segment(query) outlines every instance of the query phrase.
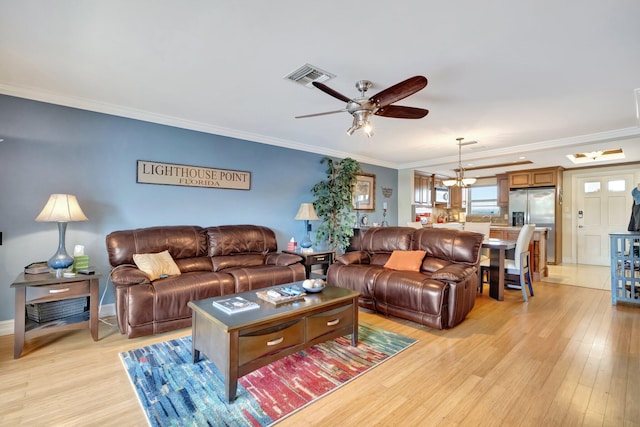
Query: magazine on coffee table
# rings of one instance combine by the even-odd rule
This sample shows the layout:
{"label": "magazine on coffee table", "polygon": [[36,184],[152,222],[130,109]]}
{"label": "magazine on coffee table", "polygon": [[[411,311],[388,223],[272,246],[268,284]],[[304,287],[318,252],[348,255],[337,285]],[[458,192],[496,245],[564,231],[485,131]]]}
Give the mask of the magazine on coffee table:
{"label": "magazine on coffee table", "polygon": [[255,309],[261,306],[255,302],[250,301],[242,297],[235,296],[211,302],[213,306],[227,313],[231,314],[245,311]]}
{"label": "magazine on coffee table", "polygon": [[267,301],[276,305],[276,306],[285,303],[296,301],[303,299],[306,295],[303,289],[296,286],[285,286],[283,287],[274,288],[269,290],[257,291],[256,294],[260,299]]}

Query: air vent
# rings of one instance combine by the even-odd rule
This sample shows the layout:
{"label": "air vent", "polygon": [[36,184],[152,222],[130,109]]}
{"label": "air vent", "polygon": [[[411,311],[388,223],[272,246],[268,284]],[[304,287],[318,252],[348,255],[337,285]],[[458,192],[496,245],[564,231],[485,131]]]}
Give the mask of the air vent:
{"label": "air vent", "polygon": [[322,70],[314,66],[309,64],[305,64],[283,78],[291,81],[305,86],[312,89],[312,82],[324,82],[330,79],[335,77],[335,75]]}

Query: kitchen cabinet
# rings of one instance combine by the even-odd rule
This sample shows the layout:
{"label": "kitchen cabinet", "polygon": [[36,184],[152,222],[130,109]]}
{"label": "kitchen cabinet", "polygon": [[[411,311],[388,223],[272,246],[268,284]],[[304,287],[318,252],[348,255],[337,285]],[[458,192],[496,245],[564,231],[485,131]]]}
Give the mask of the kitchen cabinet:
{"label": "kitchen cabinet", "polygon": [[520,231],[520,227],[491,227],[490,232],[490,238],[493,238],[505,240],[511,240],[516,241],[518,237]]}
{"label": "kitchen cabinet", "polygon": [[558,167],[554,167],[552,168],[535,169],[526,171],[512,172],[508,172],[509,186],[511,188],[524,188],[541,187],[556,186],[558,182],[558,175],[561,174],[562,168]]}
{"label": "kitchen cabinet", "polygon": [[498,198],[497,203],[499,207],[508,207],[509,203],[509,189],[510,191],[509,182],[509,178],[507,174],[501,174],[496,176],[497,180],[497,196]]}
{"label": "kitchen cabinet", "polygon": [[[548,277],[547,254],[547,242],[549,229],[541,227],[535,229],[529,247],[532,277],[534,281],[538,281],[543,277]],[[517,241],[521,227],[506,227],[492,226],[490,230],[490,238],[495,238],[499,239]],[[513,253],[507,256],[513,259]]]}
{"label": "kitchen cabinet", "polygon": [[430,205],[431,203],[432,187],[431,183],[432,179],[430,175],[426,175],[415,173],[414,176],[414,203],[422,205]]}
{"label": "kitchen cabinet", "polygon": [[449,190],[449,200],[450,202],[449,207],[455,209],[461,209],[463,208],[462,203],[462,188],[460,187],[454,186],[456,187],[450,187]]}
{"label": "kitchen cabinet", "polygon": [[449,187],[449,203],[448,208],[462,210],[466,210],[467,190],[466,188],[463,188],[455,186],[453,187]]}

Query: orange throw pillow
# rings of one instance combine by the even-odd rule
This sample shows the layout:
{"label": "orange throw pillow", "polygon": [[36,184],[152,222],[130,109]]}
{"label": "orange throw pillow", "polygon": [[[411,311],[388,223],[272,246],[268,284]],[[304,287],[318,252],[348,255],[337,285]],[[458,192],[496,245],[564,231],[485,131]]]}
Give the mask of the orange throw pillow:
{"label": "orange throw pillow", "polygon": [[395,250],[391,255],[389,259],[383,267],[395,270],[419,272],[424,258],[427,252],[423,250],[409,251],[405,251]]}

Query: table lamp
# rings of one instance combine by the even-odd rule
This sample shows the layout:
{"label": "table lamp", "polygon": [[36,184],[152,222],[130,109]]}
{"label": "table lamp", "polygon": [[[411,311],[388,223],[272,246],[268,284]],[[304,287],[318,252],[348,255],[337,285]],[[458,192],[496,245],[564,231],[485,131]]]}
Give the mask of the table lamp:
{"label": "table lamp", "polygon": [[87,221],[88,219],[83,212],[77,201],[76,196],[65,194],[52,194],[42,211],[34,220],[38,222],[58,222],[59,239],[58,250],[48,261],[48,265],[52,268],[56,270],[56,275],[60,276],[63,269],[67,268],[73,264],[74,259],[67,254],[65,247],[65,237],[67,222],[78,221]]}
{"label": "table lamp", "polygon": [[309,220],[319,220],[318,216],[317,216],[312,203],[301,203],[300,207],[295,217],[296,220],[305,220],[305,236],[301,242],[300,245],[303,251],[309,251],[312,246],[312,243],[310,237],[311,225],[309,224]]}

